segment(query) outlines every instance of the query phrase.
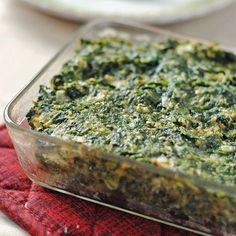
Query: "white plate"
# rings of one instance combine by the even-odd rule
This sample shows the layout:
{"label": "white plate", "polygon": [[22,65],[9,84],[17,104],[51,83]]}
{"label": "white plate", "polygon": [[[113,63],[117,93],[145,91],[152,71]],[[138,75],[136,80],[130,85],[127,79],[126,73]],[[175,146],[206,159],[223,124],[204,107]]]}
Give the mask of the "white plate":
{"label": "white plate", "polygon": [[233,1],[234,0],[145,0],[74,0],[21,0],[52,14],[65,18],[78,21],[96,18],[108,18],[136,20],[144,22],[161,23],[170,23],[196,17],[221,8]]}

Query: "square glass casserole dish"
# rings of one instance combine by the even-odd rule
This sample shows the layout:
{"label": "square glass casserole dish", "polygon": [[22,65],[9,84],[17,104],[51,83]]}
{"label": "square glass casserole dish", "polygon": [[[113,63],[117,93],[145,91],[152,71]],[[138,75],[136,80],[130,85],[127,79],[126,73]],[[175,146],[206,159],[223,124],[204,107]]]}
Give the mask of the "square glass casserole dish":
{"label": "square glass casserole dish", "polygon": [[32,106],[32,101],[37,100],[40,85],[49,85],[52,77],[60,71],[61,67],[74,53],[74,49],[78,47],[81,38],[96,38],[108,34],[113,34],[127,37],[135,42],[142,41],[160,41],[171,38],[184,38],[155,28],[119,22],[100,21],[91,23],[81,29],[65,46],[15,98],[6,108],[4,115],[9,133],[12,139],[22,167],[28,177],[33,181],[45,187],[124,211],[195,232],[205,235],[236,235],[236,191],[234,186],[227,186],[214,182],[207,181],[196,176],[190,176],[167,169],[123,158],[107,153],[102,153],[94,148],[34,131],[30,129],[26,119],[26,115]]}

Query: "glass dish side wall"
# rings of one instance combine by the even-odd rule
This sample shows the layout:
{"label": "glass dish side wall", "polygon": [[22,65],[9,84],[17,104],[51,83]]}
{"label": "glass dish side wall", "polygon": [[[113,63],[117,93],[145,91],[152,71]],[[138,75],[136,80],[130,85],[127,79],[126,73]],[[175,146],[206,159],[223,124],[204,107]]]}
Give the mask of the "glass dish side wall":
{"label": "glass dish side wall", "polygon": [[54,142],[44,139],[40,139],[27,133],[18,132],[18,130],[10,129],[10,134],[13,140],[22,167],[29,178],[34,181],[48,185],[55,188],[65,190],[76,195],[88,197],[98,201],[103,202],[169,222],[216,235],[224,235],[235,234],[235,222],[236,212],[234,207],[236,203],[235,198],[228,196],[221,192],[216,192],[193,183],[177,175],[173,175],[159,171],[144,164],[129,161],[112,156],[96,152],[96,150],[90,150],[84,146],[80,146],[68,143],[64,143],[60,141]]}
{"label": "glass dish side wall", "polygon": [[51,79],[60,69],[62,64],[68,60],[73,54],[73,49],[79,46],[79,38],[83,37],[88,38],[98,37],[108,33],[121,35],[135,40],[161,40],[170,36],[140,27],[114,23],[101,23],[83,29],[68,45],[66,49],[52,60],[49,64],[18,96],[6,109],[6,119],[10,135],[13,141],[22,166],[26,173],[33,181],[72,193],[79,196],[83,196],[113,205],[182,226],[217,235],[236,235],[236,200],[234,194],[230,195],[222,190],[218,190],[193,181],[184,177],[162,169],[149,166],[142,163],[127,161],[122,158],[96,152],[81,145],[66,142],[59,139],[40,134],[21,128],[27,126],[25,116],[32,105],[32,101],[36,99],[40,84],[49,84]]}

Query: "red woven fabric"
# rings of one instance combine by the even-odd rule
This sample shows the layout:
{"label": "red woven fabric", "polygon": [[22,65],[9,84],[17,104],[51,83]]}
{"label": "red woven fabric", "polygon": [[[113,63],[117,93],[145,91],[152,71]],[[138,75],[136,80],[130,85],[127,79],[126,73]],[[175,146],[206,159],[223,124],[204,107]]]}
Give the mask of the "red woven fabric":
{"label": "red woven fabric", "polygon": [[84,235],[107,236],[111,235],[118,236],[142,236],[153,236],[151,235],[160,236],[193,236],[193,234],[151,221],[92,203],[46,189],[39,186],[33,183],[25,176],[20,167],[18,162],[17,157],[10,139],[7,133],[5,126],[0,126],[0,210],[4,211],[7,215],[32,235],[42,236],[59,235]]}

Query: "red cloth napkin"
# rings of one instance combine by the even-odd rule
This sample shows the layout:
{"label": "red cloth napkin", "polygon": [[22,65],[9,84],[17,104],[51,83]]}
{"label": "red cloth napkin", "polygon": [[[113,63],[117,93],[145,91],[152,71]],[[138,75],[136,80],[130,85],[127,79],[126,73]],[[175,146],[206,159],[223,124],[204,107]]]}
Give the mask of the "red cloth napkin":
{"label": "red cloth napkin", "polygon": [[26,177],[18,163],[17,157],[5,126],[0,126],[0,209],[4,212],[13,220],[32,235],[42,236],[61,235],[86,235],[107,236],[111,235],[118,236],[142,236],[153,236],[191,236],[196,235],[185,231],[176,229],[171,227],[138,217],[105,207],[43,188],[32,182]]}

